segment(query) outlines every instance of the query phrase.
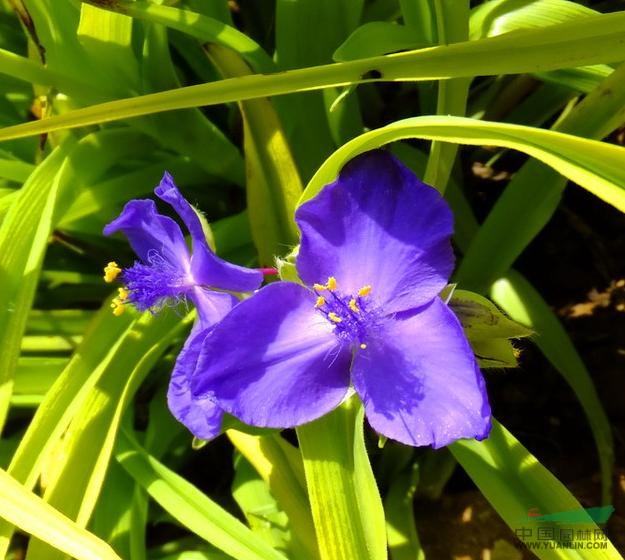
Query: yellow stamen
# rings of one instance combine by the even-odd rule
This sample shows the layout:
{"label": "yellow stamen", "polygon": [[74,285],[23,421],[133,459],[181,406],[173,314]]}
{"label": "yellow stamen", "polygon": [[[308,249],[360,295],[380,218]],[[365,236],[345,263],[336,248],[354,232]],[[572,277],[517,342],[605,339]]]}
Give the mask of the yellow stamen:
{"label": "yellow stamen", "polygon": [[315,306],[317,308],[318,308],[324,305],[326,302],[325,298],[323,296],[319,296],[316,301]]}
{"label": "yellow stamen", "polygon": [[105,282],[110,283],[114,281],[118,276],[121,272],[121,268],[117,264],[117,263],[113,261],[108,263],[104,270],[104,274],[103,279],[104,277]]}
{"label": "yellow stamen", "polygon": [[360,311],[355,298],[353,298],[349,301],[348,305],[351,310],[357,313],[358,312]]}
{"label": "yellow stamen", "polygon": [[327,286],[320,284],[316,283],[313,285],[313,289],[316,291],[325,291],[327,288]]}
{"label": "yellow stamen", "polygon": [[371,285],[367,285],[358,290],[358,296],[363,297],[368,296],[372,291],[372,287]]}
{"label": "yellow stamen", "polygon": [[118,297],[114,298],[111,304],[112,311],[114,316],[119,316],[123,314],[125,310],[125,308],[124,301]]}
{"label": "yellow stamen", "polygon": [[113,310],[113,315],[119,317],[117,316],[121,316],[125,311],[125,306],[123,304],[116,306]]}
{"label": "yellow stamen", "polygon": [[329,277],[326,285],[327,287],[330,291],[334,291],[335,290],[337,286],[337,282],[335,277],[331,276],[332,277]]}
{"label": "yellow stamen", "polygon": [[361,343],[360,346],[361,349],[365,349],[367,348],[367,344],[365,343]]}
{"label": "yellow stamen", "polygon": [[121,287],[117,289],[119,295],[112,300],[111,307],[115,316],[119,316],[123,314],[125,310],[125,305],[128,299],[129,293],[128,289],[124,287]]}
{"label": "yellow stamen", "polygon": [[335,313],[334,312],[330,312],[328,315],[328,318],[333,322],[338,323],[342,322],[342,318]]}

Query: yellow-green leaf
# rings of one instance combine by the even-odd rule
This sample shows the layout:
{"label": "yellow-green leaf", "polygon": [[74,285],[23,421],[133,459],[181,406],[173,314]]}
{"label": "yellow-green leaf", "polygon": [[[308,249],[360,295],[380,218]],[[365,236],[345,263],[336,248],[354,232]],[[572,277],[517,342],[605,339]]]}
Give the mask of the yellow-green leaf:
{"label": "yellow-green leaf", "polygon": [[121,560],[107,544],[63,515],[36,495],[26,489],[0,468],[0,517],[18,527],[25,532],[33,535],[46,542],[52,546],[79,560]]}
{"label": "yellow-green leaf", "polygon": [[558,132],[519,125],[482,121],[466,118],[446,116],[427,116],[405,119],[366,133],[345,144],[330,156],[319,169],[306,188],[301,201],[311,198],[317,194],[324,185],[333,181],[344,164],[358,154],[401,139],[418,138],[474,145],[494,145],[519,150],[533,156],[620,210],[625,212],[625,148]]}

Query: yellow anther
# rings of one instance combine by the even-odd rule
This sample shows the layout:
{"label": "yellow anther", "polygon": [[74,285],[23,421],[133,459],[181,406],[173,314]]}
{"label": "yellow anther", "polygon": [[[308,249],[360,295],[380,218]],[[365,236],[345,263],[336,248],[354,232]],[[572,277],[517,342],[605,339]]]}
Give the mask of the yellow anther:
{"label": "yellow anther", "polygon": [[119,295],[112,300],[111,307],[115,316],[119,316],[123,314],[125,310],[125,305],[128,299],[129,293],[128,289],[124,287],[121,287],[117,289]]}
{"label": "yellow anther", "polygon": [[111,304],[113,315],[118,316],[122,315],[124,313],[125,309],[124,301],[118,297],[114,298]]}
{"label": "yellow anther", "polygon": [[328,318],[333,322],[338,323],[342,322],[342,318],[335,313],[334,312],[330,312],[328,315]]}
{"label": "yellow anther", "polygon": [[319,296],[316,301],[315,306],[317,308],[322,307],[326,302],[325,298],[323,296]]}
{"label": "yellow anther", "polygon": [[104,277],[105,282],[110,283],[114,281],[118,276],[121,272],[121,268],[117,264],[117,263],[113,261],[108,263],[104,270],[104,274],[103,279]]}
{"label": "yellow anther", "polygon": [[360,311],[355,298],[353,298],[349,301],[348,305],[351,310],[357,313],[358,312]]}
{"label": "yellow anther", "polygon": [[361,343],[360,346],[361,349],[365,349],[367,348],[367,344],[365,343]]}
{"label": "yellow anther", "polygon": [[113,315],[116,316],[121,316],[125,311],[125,306],[122,304],[120,304],[113,309]]}
{"label": "yellow anther", "polygon": [[331,276],[332,277],[329,277],[326,285],[327,287],[330,291],[334,291],[335,290],[337,286],[337,282],[335,277]]}
{"label": "yellow anther", "polygon": [[327,286],[320,284],[316,283],[313,285],[313,289],[316,291],[325,291],[327,288]]}
{"label": "yellow anther", "polygon": [[372,291],[372,287],[371,285],[367,285],[358,290],[358,296],[363,297],[368,296]]}

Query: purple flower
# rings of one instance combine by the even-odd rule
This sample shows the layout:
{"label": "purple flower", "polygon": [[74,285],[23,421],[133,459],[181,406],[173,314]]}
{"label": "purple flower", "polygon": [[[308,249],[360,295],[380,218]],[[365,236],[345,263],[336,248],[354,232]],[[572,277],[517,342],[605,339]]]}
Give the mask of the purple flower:
{"label": "purple flower", "polygon": [[295,217],[303,235],[296,266],[305,286],[290,282],[272,283],[238,305],[204,338],[190,386],[198,405],[210,407],[212,402],[250,425],[281,428],[292,427],[314,420],[340,405],[352,386],[363,402],[370,425],[382,435],[407,444],[442,447],[460,438],[486,438],[490,429],[490,409],[481,373],[459,321],[439,296],[451,273],[454,261],[450,240],[453,225],[450,209],[437,191],[421,182],[413,173],[386,151],[371,151],[356,158],[343,169],[337,181],[325,187],[319,195],[299,208]]}
{"label": "purple flower", "polygon": [[196,366],[200,347],[196,342],[207,335],[211,328],[229,312],[238,301],[233,295],[215,289],[239,292],[255,290],[262,283],[262,273],[226,262],[213,253],[208,246],[201,221],[197,213],[181,194],[169,174],[165,173],[154,193],[162,200],[170,204],[190,232],[193,252],[189,251],[182,231],[174,220],[159,213],[153,200],[133,200],[127,203],[119,216],[104,228],[105,236],[122,231],[139,258],[132,267],[122,270],[113,261],[105,268],[105,280],[112,281],[119,275],[124,285],[113,304],[114,312],[119,315],[126,304],[131,304],[141,311],[157,308],[168,302],[190,301],[197,307],[198,319],[176,362],[168,392],[168,404],[174,416],[183,423],[199,438],[210,439],[219,433],[223,412],[217,405],[209,406],[205,403],[200,407],[191,399],[189,379]]}

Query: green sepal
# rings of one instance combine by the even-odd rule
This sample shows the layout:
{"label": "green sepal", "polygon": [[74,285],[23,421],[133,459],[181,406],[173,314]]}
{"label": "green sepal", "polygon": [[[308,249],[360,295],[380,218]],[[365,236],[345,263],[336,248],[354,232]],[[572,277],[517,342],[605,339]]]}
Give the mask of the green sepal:
{"label": "green sepal", "polygon": [[205,440],[198,438],[194,436],[192,440],[192,444],[191,445],[192,449],[196,451],[201,449],[207,445],[211,441],[209,440]]}
{"label": "green sepal", "polygon": [[297,271],[295,262],[299,251],[299,244],[293,248],[293,249],[285,258],[275,257],[275,265],[281,280],[289,281],[302,284]]}
{"label": "green sepal", "polygon": [[452,297],[456,289],[457,285],[456,283],[450,283],[440,292],[439,297],[445,302],[443,303],[449,304]]}
{"label": "green sepal", "polygon": [[531,330],[505,316],[496,305],[483,296],[464,290],[454,290],[448,304],[460,321],[470,342],[480,366],[484,368],[503,367],[517,367],[517,353],[510,339],[527,337],[533,334]]}
{"label": "green sepal", "polygon": [[466,290],[455,290],[449,303],[450,306],[461,322],[469,339],[473,342],[486,339],[501,338],[507,339],[527,337],[532,335],[533,331],[507,317],[494,303],[482,296]]}
{"label": "green sepal", "polygon": [[518,351],[516,351],[511,341],[503,338],[496,338],[492,339],[483,339],[477,342],[472,342],[472,346],[480,368],[514,368],[518,366],[517,359]]}

